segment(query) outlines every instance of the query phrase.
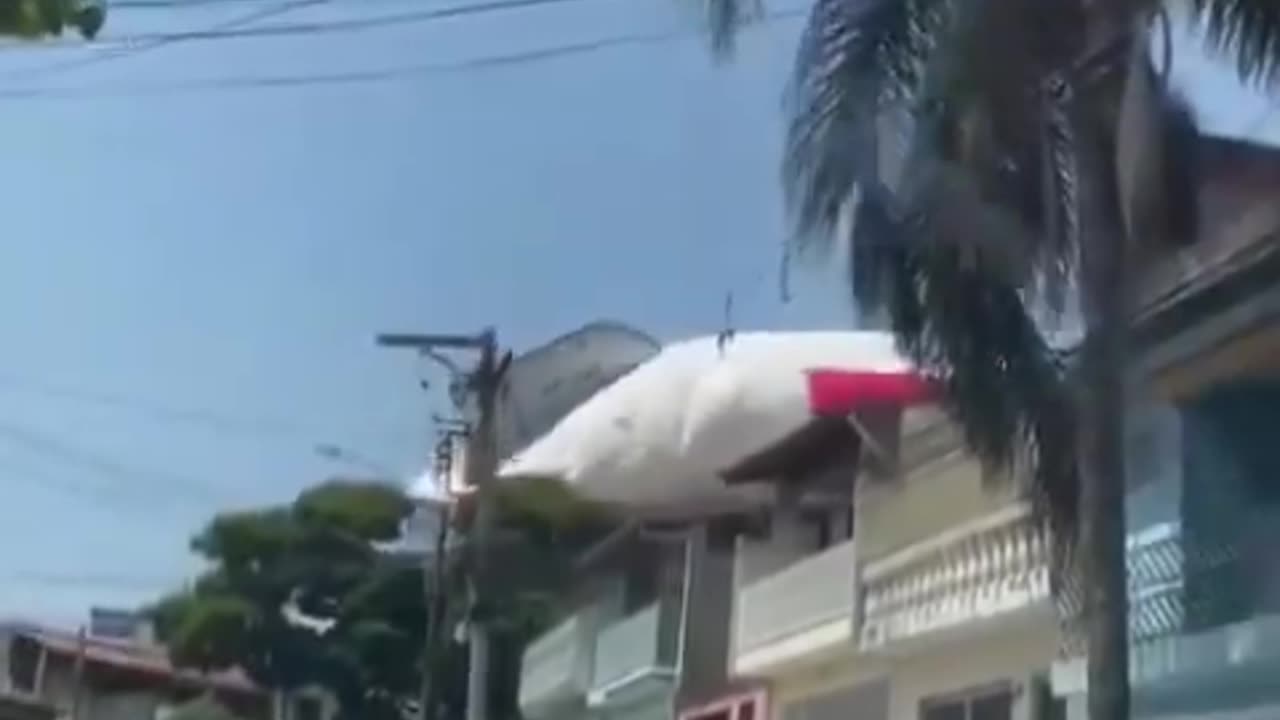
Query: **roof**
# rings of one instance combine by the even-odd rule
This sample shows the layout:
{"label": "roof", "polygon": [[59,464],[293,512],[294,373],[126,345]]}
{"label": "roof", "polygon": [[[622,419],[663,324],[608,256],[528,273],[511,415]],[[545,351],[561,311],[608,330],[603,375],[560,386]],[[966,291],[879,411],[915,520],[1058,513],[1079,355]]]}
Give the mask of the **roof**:
{"label": "roof", "polygon": [[1247,141],[1207,136],[1201,140],[1200,159],[1203,176],[1199,197],[1201,222],[1196,243],[1160,257],[1143,270],[1138,283],[1138,323],[1143,324],[1175,307],[1180,303],[1280,253],[1280,182],[1280,148]]}
{"label": "roof", "polygon": [[[154,676],[159,680],[181,685],[195,686],[239,693],[259,693],[264,691],[253,683],[244,672],[238,669],[205,673],[175,667],[169,658],[166,648],[158,644],[88,636],[83,639],[83,653],[87,662]],[[0,623],[0,627],[17,636],[29,639],[53,654],[75,657],[81,652],[81,639],[76,632],[19,622]]]}

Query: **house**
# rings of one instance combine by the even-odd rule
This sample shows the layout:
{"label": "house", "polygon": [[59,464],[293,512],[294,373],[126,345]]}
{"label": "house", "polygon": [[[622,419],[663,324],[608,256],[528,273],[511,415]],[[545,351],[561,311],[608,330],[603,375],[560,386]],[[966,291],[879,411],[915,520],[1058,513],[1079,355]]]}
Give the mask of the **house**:
{"label": "house", "polygon": [[90,631],[76,632],[30,623],[12,621],[0,623],[0,693],[52,708],[55,717],[82,720],[159,720],[175,707],[194,698],[210,695],[245,720],[324,720],[333,714],[332,701],[316,690],[292,693],[286,698],[257,687],[240,671],[202,673],[173,667],[164,648],[150,639],[144,623],[127,634],[105,624],[94,625]]}
{"label": "house", "polygon": [[519,697],[520,710],[528,720],[569,720],[575,718],[602,718],[634,720],[670,720],[677,693],[691,684],[721,685],[725,677],[723,663],[728,640],[725,616],[730,606],[731,568],[729,535],[715,527],[668,533],[648,531],[628,523],[583,555],[577,567],[578,580],[568,598],[569,610],[560,623],[530,644],[524,652]]}
{"label": "house", "polygon": [[[1140,343],[1130,412],[1128,522],[1132,692],[1135,718],[1272,717],[1280,716],[1280,647],[1280,540],[1280,457],[1268,447],[1280,422],[1280,205],[1274,199],[1280,186],[1280,151],[1222,140],[1205,146],[1204,161],[1220,168],[1221,182],[1201,193],[1206,225],[1200,232],[1206,240],[1160,259],[1146,274],[1137,326]],[[1080,637],[1078,615],[1053,675],[1055,693],[1067,700],[1070,717],[1084,717],[1086,648]]]}
{"label": "house", "polygon": [[[933,410],[861,419],[872,437],[818,433],[788,458],[776,458],[727,481],[773,479],[780,500],[762,516],[718,519],[696,529],[702,545],[685,544],[663,562],[685,580],[679,590],[641,592],[647,603],[626,605],[618,585],[581,583],[578,591],[614,600],[587,602],[526,651],[520,705],[530,720],[607,717],[695,720],[1059,720],[1084,718],[1084,645],[1072,592],[1050,593],[1051,538],[1010,483],[995,483],[964,449],[956,428]],[[1202,142],[1201,224],[1195,244],[1143,262],[1136,327],[1138,349],[1129,401],[1127,514],[1135,718],[1271,718],[1280,712],[1280,554],[1280,454],[1268,452],[1267,439],[1280,425],[1280,206],[1269,198],[1280,188],[1280,151],[1213,137]],[[714,572],[701,571],[698,559],[714,558]],[[655,535],[634,527],[630,542]]]}
{"label": "house", "polygon": [[[850,717],[907,720],[919,718],[1037,718],[1036,703],[1048,693],[1047,677],[1057,649],[1057,620],[1049,595],[1048,536],[1013,490],[993,491],[983,477],[980,465],[964,453],[954,428],[933,410],[907,412],[901,423],[884,431],[901,435],[895,473],[872,472],[866,465],[841,468],[849,490],[843,514],[817,516],[774,510],[767,535],[740,539],[730,671],[741,683],[756,679],[754,718],[771,717],[831,720]],[[714,717],[715,702],[685,708],[682,717],[691,720]]]}

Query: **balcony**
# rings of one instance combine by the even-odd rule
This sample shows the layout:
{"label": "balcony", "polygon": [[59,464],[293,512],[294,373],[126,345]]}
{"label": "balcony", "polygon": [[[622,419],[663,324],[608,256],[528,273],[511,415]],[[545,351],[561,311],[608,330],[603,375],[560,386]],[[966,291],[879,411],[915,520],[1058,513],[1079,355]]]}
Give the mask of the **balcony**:
{"label": "balcony", "polygon": [[604,628],[596,639],[589,704],[595,707],[625,705],[654,694],[670,691],[674,686],[678,665],[680,607],[678,602],[671,600],[655,603]]}
{"label": "balcony", "polygon": [[866,566],[861,583],[865,589],[865,604],[859,644],[864,651],[900,651],[918,644],[982,630],[991,623],[1005,623],[1029,611],[1052,618],[1049,581],[1049,545],[1047,532],[1032,521],[1026,506],[1014,505],[895,553]]}
{"label": "balcony", "polygon": [[733,668],[735,674],[763,674],[787,664],[820,658],[826,653],[846,645],[851,647],[855,636],[856,578],[854,541],[850,540],[806,558],[741,590],[737,599],[737,621],[735,629]]}
{"label": "balcony", "polygon": [[519,694],[519,706],[524,715],[531,718],[554,717],[562,709],[584,701],[590,684],[594,647],[594,612],[587,610],[574,615],[541,636],[526,648],[523,656]]}
{"label": "balcony", "polygon": [[[1130,608],[1130,671],[1134,705],[1144,714],[1189,714],[1217,712],[1221,707],[1275,697],[1275,678],[1280,672],[1280,566],[1273,551],[1280,539],[1280,519],[1264,510],[1234,518],[1232,531],[1213,539],[1185,535],[1179,522],[1161,523],[1130,535],[1126,542]],[[1067,623],[1075,641],[1068,648],[1068,659],[1055,663],[1053,682],[1058,695],[1086,693],[1084,622],[1078,597],[1072,597]]]}

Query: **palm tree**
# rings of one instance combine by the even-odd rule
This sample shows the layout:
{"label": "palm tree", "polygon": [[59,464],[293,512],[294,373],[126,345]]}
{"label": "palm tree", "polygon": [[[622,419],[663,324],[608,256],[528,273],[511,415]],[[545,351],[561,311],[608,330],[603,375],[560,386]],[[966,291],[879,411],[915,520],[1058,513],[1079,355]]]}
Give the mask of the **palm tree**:
{"label": "palm tree", "polygon": [[[998,468],[1025,461],[1031,497],[1058,539],[1060,580],[1079,570],[1088,650],[1089,715],[1095,720],[1122,720],[1129,715],[1127,611],[1124,547],[1124,387],[1134,260],[1158,244],[1183,241],[1195,230],[1196,128],[1188,110],[1167,88],[1170,12],[1201,22],[1213,48],[1232,57],[1242,79],[1270,84],[1280,73],[1280,4],[1266,0],[816,0],[800,44],[789,97],[790,122],[782,175],[799,251],[848,242],[852,293],[861,312],[880,310],[905,349],[944,382],[949,410],[976,456]],[[1051,341],[1042,317],[1077,297],[1085,336],[1070,363]],[[752,0],[708,0],[716,47],[729,48],[732,31],[753,17]],[[1151,60],[1152,33],[1163,34],[1161,63]]]}

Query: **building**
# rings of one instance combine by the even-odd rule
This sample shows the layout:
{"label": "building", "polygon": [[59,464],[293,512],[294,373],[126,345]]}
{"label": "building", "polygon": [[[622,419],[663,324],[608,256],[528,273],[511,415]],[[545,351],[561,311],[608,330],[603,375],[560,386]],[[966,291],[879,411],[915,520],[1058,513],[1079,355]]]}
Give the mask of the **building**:
{"label": "building", "polygon": [[[325,720],[334,714],[333,704],[324,693],[311,690],[280,697],[256,686],[240,671],[202,673],[173,667],[164,648],[150,640],[145,624],[134,626],[128,633],[111,621],[94,626],[99,632],[72,632],[30,623],[0,622],[0,692],[31,705],[51,708],[55,717],[82,720],[160,720],[180,704],[208,694],[245,720]],[[95,614],[95,619],[115,620],[119,613]]]}
{"label": "building", "polygon": [[58,711],[52,706],[39,700],[22,695],[0,694],[0,720],[55,720]]}
{"label": "building", "polygon": [[[1205,139],[1202,149],[1201,225],[1195,243],[1144,267],[1137,332],[1141,351],[1130,400],[1128,513],[1135,717],[1160,718],[1215,717],[1260,718],[1280,715],[1280,643],[1280,563],[1273,552],[1280,538],[1279,456],[1266,452],[1265,436],[1280,423],[1280,282],[1280,206],[1270,199],[1280,184],[1280,153],[1233,140]],[[772,718],[813,720],[848,718],[1020,720],[1085,716],[1084,652],[1070,596],[1050,597],[1050,539],[1017,497],[984,480],[981,468],[962,452],[953,427],[928,413],[912,413],[881,442],[897,449],[896,472],[883,479],[861,467],[853,501],[853,523],[839,535],[775,509],[767,536],[740,540],[731,669],[739,684],[754,678]],[[731,686],[721,699],[685,708],[685,720],[738,720],[743,694]]]}
{"label": "building", "polygon": [[[739,547],[731,670],[741,683],[753,677],[765,689],[768,716],[795,720],[972,718],[976,720],[1027,720],[1042,717],[1040,699],[1048,697],[1047,677],[1057,649],[1057,618],[1049,598],[1048,537],[1008,484],[1002,492],[984,479],[980,466],[964,453],[953,427],[933,411],[909,412],[903,420],[895,473],[876,473],[865,467],[843,472],[852,493],[842,515],[807,516],[774,512],[768,537],[743,538]],[[704,717],[695,707],[688,717]]]}
{"label": "building", "polygon": [[[670,566],[684,568],[683,599],[632,606],[590,604],[532,645],[526,655],[520,704],[531,720],[589,717],[703,720],[1054,720],[1084,718],[1084,648],[1070,593],[1050,597],[1050,538],[1009,484],[996,483],[963,451],[956,429],[934,412],[910,412],[899,418],[866,418],[878,451],[846,435],[827,438],[853,455],[808,443],[802,454],[839,459],[819,466],[795,456],[763,473],[779,481],[778,498],[801,498],[771,507],[766,517],[722,521],[698,531],[709,554],[669,558]],[[1130,398],[1128,519],[1135,717],[1170,720],[1198,717],[1243,719],[1280,717],[1280,557],[1280,454],[1268,453],[1267,438],[1280,423],[1280,207],[1270,197],[1280,186],[1280,152],[1236,141],[1206,138],[1201,153],[1200,223],[1195,243],[1165,257],[1148,258],[1140,278],[1139,351]],[[693,571],[698,557],[715,557],[717,573]],[[730,602],[724,603],[726,562]],[[719,672],[711,658],[723,649]]]}
{"label": "building", "polygon": [[623,527],[582,556],[577,569],[579,579],[569,597],[569,610],[560,623],[533,642],[524,652],[519,697],[521,711],[528,720],[569,720],[573,718],[608,718],[612,720],[670,720],[678,693],[693,686],[720,687],[724,681],[729,626],[723,621],[731,602],[731,552],[730,535],[720,529],[699,528],[691,532],[653,533],[632,524]]}
{"label": "building", "polygon": [[[1147,274],[1138,329],[1141,345],[1132,404],[1128,501],[1131,649],[1134,714],[1135,718],[1268,718],[1280,716],[1280,626],[1280,484],[1280,456],[1268,447],[1280,419],[1280,205],[1272,199],[1280,182],[1278,151],[1225,141],[1206,145],[1204,161],[1221,169],[1222,182],[1202,193],[1205,240],[1162,259]],[[1085,717],[1085,645],[1071,635],[1054,672],[1054,692],[1067,699],[1071,717]]]}

